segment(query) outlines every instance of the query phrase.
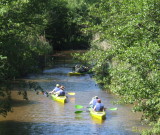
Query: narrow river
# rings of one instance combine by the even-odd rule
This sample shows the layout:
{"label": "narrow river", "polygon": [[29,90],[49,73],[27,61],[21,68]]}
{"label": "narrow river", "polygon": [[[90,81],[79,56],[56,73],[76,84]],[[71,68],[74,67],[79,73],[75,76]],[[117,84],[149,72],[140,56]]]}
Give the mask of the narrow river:
{"label": "narrow river", "polygon": [[[54,85],[58,83],[65,86],[65,92],[74,92],[77,94],[73,96],[68,95],[68,101],[65,105],[58,102],[52,100],[51,97],[47,97],[41,94],[37,95],[34,91],[29,91],[28,96],[29,100],[27,101],[23,100],[21,96],[17,95],[17,90],[14,90],[13,93],[14,103],[13,112],[8,114],[6,118],[0,116],[0,135],[139,135],[139,133],[131,131],[133,127],[143,128],[140,123],[141,113],[131,113],[131,106],[121,105],[113,105],[112,102],[118,99],[114,96],[100,89],[93,79],[87,74],[82,76],[69,76],[66,74],[72,70],[70,67],[64,66],[66,67],[60,66],[49,69],[44,70],[43,74],[30,76],[24,79],[28,81],[38,82],[45,91],[50,91],[56,86]],[[89,102],[93,96],[97,96],[101,98],[102,101],[107,108],[117,107],[118,109],[117,111],[113,111],[107,110],[107,116],[106,120],[102,121],[92,118],[86,108]],[[74,108],[75,105],[81,105],[85,107],[79,110],[84,110],[84,112],[79,114],[73,113],[78,110]]]}

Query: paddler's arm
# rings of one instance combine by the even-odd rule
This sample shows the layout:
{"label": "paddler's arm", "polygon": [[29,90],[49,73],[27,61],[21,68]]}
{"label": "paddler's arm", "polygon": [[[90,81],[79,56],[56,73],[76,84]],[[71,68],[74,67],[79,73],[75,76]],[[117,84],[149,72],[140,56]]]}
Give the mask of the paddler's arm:
{"label": "paddler's arm", "polygon": [[96,110],[96,104],[93,109],[95,112]]}

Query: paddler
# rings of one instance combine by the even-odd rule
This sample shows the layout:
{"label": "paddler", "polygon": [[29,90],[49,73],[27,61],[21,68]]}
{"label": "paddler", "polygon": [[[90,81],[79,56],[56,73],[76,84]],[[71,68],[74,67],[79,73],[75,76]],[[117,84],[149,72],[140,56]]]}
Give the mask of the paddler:
{"label": "paddler", "polygon": [[48,93],[53,94],[61,90],[60,85],[61,84],[56,84],[56,87],[50,92]]}
{"label": "paddler", "polygon": [[96,97],[93,97],[89,104],[90,106],[90,107],[94,108],[95,104],[96,105],[98,98],[99,100],[98,96],[94,96]]}
{"label": "paddler", "polygon": [[104,111],[104,106],[101,102],[101,99],[97,99],[97,102],[95,106],[94,107],[94,111]]}
{"label": "paddler", "polygon": [[64,92],[65,87],[63,86],[61,86],[59,91],[54,93],[58,96],[65,96],[65,90]]}

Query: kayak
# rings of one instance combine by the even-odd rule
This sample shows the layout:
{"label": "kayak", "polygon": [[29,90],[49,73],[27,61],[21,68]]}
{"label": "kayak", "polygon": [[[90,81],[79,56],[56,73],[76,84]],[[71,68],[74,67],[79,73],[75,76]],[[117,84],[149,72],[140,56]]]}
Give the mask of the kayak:
{"label": "kayak", "polygon": [[89,108],[90,113],[92,117],[102,120],[104,120],[106,117],[106,112],[105,111],[99,112],[94,111],[93,108]]}
{"label": "kayak", "polygon": [[87,73],[85,73],[73,72],[69,72],[68,75],[72,76],[76,75],[74,76],[79,75],[83,75]]}
{"label": "kayak", "polygon": [[57,96],[53,94],[51,95],[53,100],[63,103],[66,103],[67,101],[67,97],[65,96]]}

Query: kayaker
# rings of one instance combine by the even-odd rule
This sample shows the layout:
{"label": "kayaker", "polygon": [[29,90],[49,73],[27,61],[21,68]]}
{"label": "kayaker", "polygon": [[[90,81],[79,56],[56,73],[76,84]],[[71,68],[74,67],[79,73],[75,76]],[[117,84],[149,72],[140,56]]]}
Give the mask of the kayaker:
{"label": "kayaker", "polygon": [[58,96],[65,96],[65,90],[64,92],[65,87],[63,86],[61,86],[59,91],[54,93]]}
{"label": "kayaker", "polygon": [[77,65],[75,67],[75,72],[79,72],[80,71],[80,67],[81,66]]}
{"label": "kayaker", "polygon": [[76,71],[74,72],[82,73],[86,72],[90,69],[89,68],[82,65],[76,65],[74,69]]}
{"label": "kayaker", "polygon": [[90,107],[94,108],[95,104],[96,105],[98,98],[98,96],[94,96],[96,97],[93,97],[89,104],[90,106]]}
{"label": "kayaker", "polygon": [[97,102],[95,106],[94,105],[94,110],[97,111],[104,111],[104,106],[101,102],[101,99],[97,99]]}
{"label": "kayaker", "polygon": [[59,91],[60,89],[61,91],[60,86],[59,84],[56,84],[56,87],[50,92],[48,93],[53,94]]}

